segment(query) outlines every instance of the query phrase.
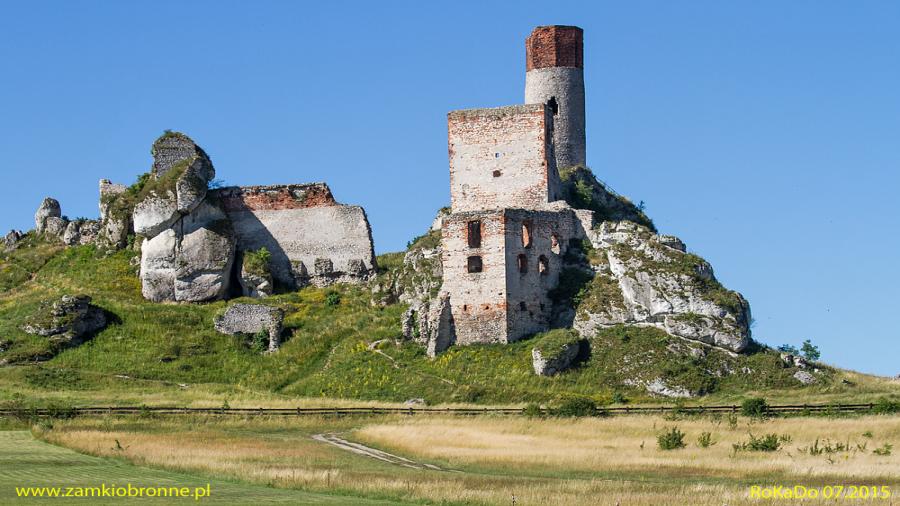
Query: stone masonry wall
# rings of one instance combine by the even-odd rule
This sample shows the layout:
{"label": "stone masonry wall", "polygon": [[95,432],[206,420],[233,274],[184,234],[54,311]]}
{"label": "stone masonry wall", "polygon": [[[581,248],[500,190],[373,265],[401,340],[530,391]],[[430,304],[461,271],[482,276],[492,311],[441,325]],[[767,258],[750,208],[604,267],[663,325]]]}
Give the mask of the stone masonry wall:
{"label": "stone masonry wall", "polygon": [[560,199],[560,184],[555,162],[552,139],[553,121],[552,115],[542,103],[489,109],[477,109],[451,112],[448,116],[448,131],[451,192],[451,205],[454,212],[479,211],[508,207],[527,208],[544,208],[548,202]]}
{"label": "stone masonry wall", "polygon": [[356,282],[367,279],[375,270],[374,250],[369,223],[364,210],[358,206],[341,205],[335,201],[328,186],[322,182],[314,184],[237,187],[224,188],[214,192],[220,200],[234,227],[238,251],[257,250],[264,247],[270,250],[272,275],[276,282],[288,287],[311,285],[323,286],[336,282]]}
{"label": "stone masonry wall", "polygon": [[586,234],[578,217],[571,208],[558,211],[533,211],[507,208],[504,212],[506,227],[506,288],[508,301],[507,328],[507,340],[511,342],[548,329],[552,319],[552,302],[547,293],[558,285],[559,275],[563,267],[563,258],[571,240],[585,238]]}
{"label": "stone masonry wall", "polygon": [[[507,312],[505,236],[506,232],[503,211],[491,211],[454,213],[444,218],[442,230],[443,291],[450,294],[451,312],[456,331],[456,344],[466,344],[485,342],[506,342],[507,329],[506,316]],[[471,247],[468,240],[469,222],[480,222],[481,243],[479,247]],[[480,272],[472,273],[468,272],[469,257],[480,257],[482,266]]]}

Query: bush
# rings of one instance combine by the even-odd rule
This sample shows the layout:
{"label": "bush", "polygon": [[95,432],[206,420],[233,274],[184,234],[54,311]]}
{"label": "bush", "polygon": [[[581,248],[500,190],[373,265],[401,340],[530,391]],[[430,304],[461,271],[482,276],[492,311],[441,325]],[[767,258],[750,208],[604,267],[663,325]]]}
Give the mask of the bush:
{"label": "bush", "polygon": [[697,445],[702,448],[707,448],[715,444],[712,440],[712,436],[710,432],[703,432],[698,438]]}
{"label": "bush", "polygon": [[592,399],[584,397],[574,397],[565,400],[556,408],[553,411],[553,415],[561,417],[577,417],[594,416],[598,413],[596,404]]}
{"label": "bush", "polygon": [[267,330],[262,330],[254,334],[253,334],[250,340],[250,346],[252,350],[256,352],[261,353],[268,350],[269,342],[269,334]]}
{"label": "bush", "polygon": [[676,425],[671,428],[667,431],[662,433],[657,436],[658,447],[662,450],[672,450],[686,447],[684,440],[685,434],[678,429]]}
{"label": "bush", "polygon": [[790,435],[780,435],[773,433],[760,437],[756,437],[751,433],[747,442],[735,443],[732,445],[735,452],[740,451],[750,451],[771,452],[778,451],[783,444],[791,441]]}
{"label": "bush", "polygon": [[528,403],[523,410],[523,415],[529,418],[538,418],[543,417],[544,413],[540,405],[536,403]]}
{"label": "bush", "polygon": [[254,251],[248,251],[244,253],[243,268],[247,273],[264,277],[270,275],[270,266],[271,254],[264,246],[258,250]]}
{"label": "bush", "polygon": [[882,447],[874,449],[873,452],[875,455],[882,456],[889,456],[892,454],[892,450],[893,446],[889,443],[885,443]]}
{"label": "bush", "polygon": [[886,397],[882,397],[873,405],[872,412],[876,414],[892,414],[900,412],[900,401],[892,401]]}
{"label": "bush", "polygon": [[325,304],[331,307],[339,305],[341,301],[341,297],[339,293],[335,292],[328,292],[325,297]]}
{"label": "bush", "polygon": [[743,401],[741,407],[741,412],[744,416],[755,417],[761,417],[765,416],[768,410],[768,404],[764,398],[751,398]]}

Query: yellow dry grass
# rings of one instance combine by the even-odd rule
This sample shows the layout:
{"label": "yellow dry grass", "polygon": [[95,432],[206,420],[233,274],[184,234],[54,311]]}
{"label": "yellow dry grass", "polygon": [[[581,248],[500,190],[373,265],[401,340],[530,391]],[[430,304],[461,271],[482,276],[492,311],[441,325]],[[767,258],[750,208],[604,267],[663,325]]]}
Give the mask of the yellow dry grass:
{"label": "yellow dry grass", "polygon": [[[567,504],[578,505],[757,504],[747,496],[752,484],[808,485],[857,484],[900,486],[900,460],[896,454],[881,458],[870,451],[885,442],[900,443],[900,418],[871,416],[849,419],[799,418],[749,424],[743,417],[736,428],[708,419],[669,421],[655,416],[570,420],[505,417],[462,418],[446,417],[422,418],[386,417],[375,419],[223,419],[77,420],[60,423],[42,436],[49,441],[95,455],[124,458],[138,464],[315,491],[343,491],[402,500],[429,501],[445,504],[509,504],[528,505]],[[452,471],[408,469],[372,460],[312,440],[309,435],[322,432],[340,432],[353,439],[423,462],[435,463]],[[772,433],[791,434],[793,441],[776,453],[739,453],[732,457],[731,443],[746,439],[748,430],[756,434]],[[868,444],[866,451],[844,452],[826,457],[803,455],[796,448],[809,445],[817,438]],[[674,424],[687,433],[688,448],[666,452],[657,449],[655,435]],[[703,449],[696,446],[696,437],[703,431],[713,432],[714,446]],[[116,450],[114,440],[119,440],[125,449]],[[820,504],[846,504],[844,500]],[[872,438],[861,436],[871,430]]]}

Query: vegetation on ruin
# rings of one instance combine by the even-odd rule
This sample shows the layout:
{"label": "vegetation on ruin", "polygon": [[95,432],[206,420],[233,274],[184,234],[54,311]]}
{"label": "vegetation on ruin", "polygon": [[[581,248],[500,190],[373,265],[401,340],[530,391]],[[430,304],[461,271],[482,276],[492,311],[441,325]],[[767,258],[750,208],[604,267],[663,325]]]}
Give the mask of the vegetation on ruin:
{"label": "vegetation on ruin", "polygon": [[263,277],[268,277],[271,273],[270,263],[271,259],[271,254],[267,248],[263,247],[255,251],[249,250],[244,252],[242,269],[248,274]]}
{"label": "vegetation on ruin", "polygon": [[[596,222],[608,220],[629,220],[646,227],[652,231],[657,231],[652,221],[644,212],[642,206],[637,206],[627,198],[616,193],[604,183],[597,179],[589,168],[581,166],[575,166],[560,169],[559,173],[562,184],[564,198],[568,204],[577,209],[588,209],[594,211]],[[600,195],[608,194],[608,199],[613,205],[601,201]]]}

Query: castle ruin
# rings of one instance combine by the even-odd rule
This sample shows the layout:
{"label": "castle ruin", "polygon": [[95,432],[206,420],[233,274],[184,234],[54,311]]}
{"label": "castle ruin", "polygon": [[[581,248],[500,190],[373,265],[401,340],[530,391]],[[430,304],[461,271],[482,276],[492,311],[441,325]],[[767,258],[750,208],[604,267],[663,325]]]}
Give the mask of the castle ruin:
{"label": "castle ruin", "polygon": [[564,256],[572,241],[584,239],[593,226],[593,211],[572,209],[563,199],[558,167],[585,163],[585,124],[583,70],[583,34],[581,28],[565,26],[538,26],[526,40],[526,105],[456,111],[448,114],[448,132],[451,202],[451,212],[442,222],[443,309],[442,336],[433,351],[439,351],[453,342],[460,344],[512,342],[550,328],[552,303],[547,294],[558,284]]}

